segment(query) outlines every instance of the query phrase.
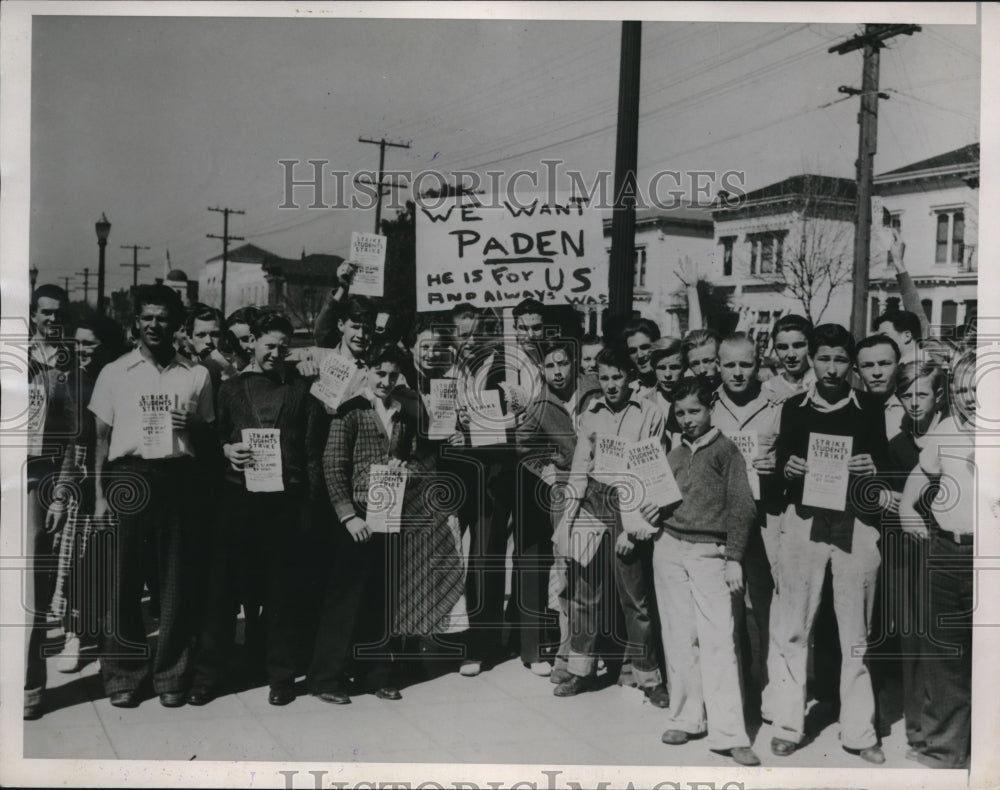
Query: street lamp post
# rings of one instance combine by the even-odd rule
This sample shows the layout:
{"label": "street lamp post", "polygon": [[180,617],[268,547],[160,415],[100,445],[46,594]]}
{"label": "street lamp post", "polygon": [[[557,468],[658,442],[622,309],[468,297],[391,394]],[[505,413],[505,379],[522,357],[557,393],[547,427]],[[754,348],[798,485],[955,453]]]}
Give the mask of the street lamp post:
{"label": "street lamp post", "polygon": [[36,288],[39,271],[38,267],[34,264],[32,264],[29,269],[30,285],[32,294]]}
{"label": "street lamp post", "polygon": [[95,225],[99,248],[98,283],[98,292],[97,296],[98,306],[98,313],[103,316],[106,312],[105,295],[105,251],[111,227],[111,223],[107,219],[103,211],[101,218]]}

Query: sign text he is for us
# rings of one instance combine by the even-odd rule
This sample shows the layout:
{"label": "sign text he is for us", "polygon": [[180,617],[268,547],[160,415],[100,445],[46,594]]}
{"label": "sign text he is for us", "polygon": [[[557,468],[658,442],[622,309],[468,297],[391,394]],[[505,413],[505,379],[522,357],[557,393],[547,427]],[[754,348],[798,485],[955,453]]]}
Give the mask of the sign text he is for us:
{"label": "sign text he is for us", "polygon": [[420,206],[417,215],[417,310],[439,310],[463,301],[482,307],[512,307],[526,298],[535,298],[547,304],[606,304],[608,277],[600,214],[577,197],[551,203],[538,199],[505,201],[498,207],[485,208],[472,196],[464,195],[433,205]]}

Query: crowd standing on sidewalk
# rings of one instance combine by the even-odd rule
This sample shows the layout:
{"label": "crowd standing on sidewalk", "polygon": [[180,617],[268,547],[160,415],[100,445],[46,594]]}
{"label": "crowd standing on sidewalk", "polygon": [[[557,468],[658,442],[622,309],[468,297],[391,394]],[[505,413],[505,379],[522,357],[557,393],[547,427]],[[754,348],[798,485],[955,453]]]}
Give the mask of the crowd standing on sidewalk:
{"label": "crowd standing on sidewalk", "polygon": [[[470,678],[515,654],[561,698],[597,691],[608,679],[639,687],[663,711],[663,744],[695,740],[743,765],[758,765],[747,724],[773,722],[772,753],[789,756],[806,739],[806,706],[818,687],[834,688],[843,748],[879,765],[893,705],[903,708],[910,758],[929,767],[963,768],[969,764],[974,520],[975,353],[970,344],[931,338],[913,311],[880,315],[869,338],[792,314],[780,316],[767,338],[703,328],[695,297],[686,337],[664,337],[654,321],[638,318],[587,336],[575,311],[526,299],[513,310],[514,336],[503,335],[498,314],[467,303],[410,323],[398,311],[350,291],[350,262],[316,320],[312,345],[301,346],[290,318],[271,308],[242,308],[227,317],[203,304],[184,309],[178,293],[161,284],[136,288],[134,320],[125,328],[96,315],[70,317],[66,291],[46,283],[31,298],[26,536],[31,560],[24,719],[46,713],[46,661],[42,651],[50,616],[59,617],[66,641],[53,666],[74,673],[89,650],[98,656],[104,689],[114,707],[134,707],[154,694],[164,706],[200,705],[250,684],[266,684],[271,705],[293,704],[302,674],[309,693],[338,706],[363,693],[398,702],[408,684],[446,665]],[[637,486],[625,459],[664,458],[669,496]],[[847,492],[818,505],[812,486],[827,470],[826,487]],[[336,373],[342,386],[332,402],[327,384]]]}

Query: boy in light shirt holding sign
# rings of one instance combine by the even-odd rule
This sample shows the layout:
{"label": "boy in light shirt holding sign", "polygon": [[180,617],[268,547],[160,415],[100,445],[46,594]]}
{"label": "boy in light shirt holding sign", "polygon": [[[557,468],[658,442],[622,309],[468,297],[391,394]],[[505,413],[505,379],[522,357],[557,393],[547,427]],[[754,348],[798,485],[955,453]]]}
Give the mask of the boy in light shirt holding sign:
{"label": "boy in light shirt holding sign", "polygon": [[778,651],[772,650],[768,675],[775,686],[772,752],[780,756],[790,755],[804,738],[808,644],[820,600],[826,569],[830,567],[842,658],[840,723],[843,748],[869,762],[881,765],[885,760],[874,725],[875,705],[871,679],[865,657],[880,562],[878,508],[865,504],[879,501],[878,493],[866,490],[877,483],[876,474],[887,468],[888,450],[883,406],[874,395],[852,389],[848,380],[855,354],[855,341],[847,330],[833,323],[816,327],[809,336],[809,350],[816,381],[806,392],[789,398],[783,405],[776,451],[777,466],[786,481],[787,507],[782,517],[777,576],[780,587],[771,628]]}
{"label": "boy in light shirt holding sign", "polygon": [[320,403],[309,394],[310,383],[287,360],[294,328],[286,316],[269,312],[255,319],[250,327],[255,339],[253,360],[236,376],[223,382],[218,396],[218,430],[227,465],[221,488],[219,518],[213,527],[208,599],[200,636],[192,687],[187,696],[188,704],[205,705],[223,689],[237,622],[234,613],[240,604],[258,610],[262,605],[265,628],[264,662],[269,685],[269,704],[283,706],[295,698],[296,653],[300,635],[298,591],[301,585],[302,540],[312,504],[323,495],[321,468],[322,438],[328,419]]}
{"label": "boy in light shirt holding sign", "polygon": [[[643,511],[643,518],[624,523],[618,493],[611,483],[620,483],[628,463],[628,445],[648,439],[657,440],[666,452],[669,441],[662,412],[647,399],[638,397],[630,385],[634,369],[625,349],[607,348],[598,353],[598,380],[602,393],[580,416],[576,446],[566,491],[566,508],[554,541],[567,546],[572,535],[578,515],[583,507],[605,524],[610,540],[603,540],[594,557],[568,558],[571,598],[569,612],[570,637],[569,678],[555,687],[555,696],[571,696],[592,689],[596,680],[596,653],[602,597],[613,573],[623,609],[633,676],[653,704],[665,708],[668,696],[659,667],[656,624],[652,614],[651,539],[656,530],[648,515],[657,513],[655,506]],[[608,544],[614,542],[612,557]]]}

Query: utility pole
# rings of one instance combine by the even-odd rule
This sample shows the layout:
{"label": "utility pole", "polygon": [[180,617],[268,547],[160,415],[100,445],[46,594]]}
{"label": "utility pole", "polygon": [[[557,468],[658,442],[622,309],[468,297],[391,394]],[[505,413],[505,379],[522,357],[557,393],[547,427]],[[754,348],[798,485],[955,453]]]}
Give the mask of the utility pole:
{"label": "utility pole", "polygon": [[150,264],[139,264],[137,257],[138,249],[147,250],[151,247],[132,244],[134,245],[121,245],[121,249],[131,249],[133,252],[133,259],[131,263],[123,263],[119,266],[126,267],[131,267],[133,271],[133,282],[131,295],[133,310],[137,310],[136,297],[137,299],[138,271],[141,268],[148,268]]}
{"label": "utility pole", "polygon": [[228,230],[228,222],[230,214],[244,215],[246,211],[240,210],[236,210],[226,207],[222,208],[216,207],[210,207],[206,210],[223,213],[224,222],[223,235],[211,234],[206,234],[208,238],[222,239],[223,243],[223,254],[222,265],[220,310],[224,317],[226,314],[226,293],[227,281],[228,247],[230,240],[245,240],[244,237],[236,236],[230,236]]}
{"label": "utility pole", "polygon": [[360,137],[358,137],[359,142],[379,145],[380,153],[380,157],[377,182],[377,201],[376,206],[375,229],[376,234],[380,233],[381,213],[381,204],[382,196],[387,193],[384,189],[382,182],[383,178],[385,158],[385,151],[387,147],[396,147],[409,149],[411,144],[396,143],[390,142],[385,139],[376,140]]}
{"label": "utility pole", "polygon": [[82,275],[84,279],[83,289],[84,293],[84,303],[88,305],[89,299],[89,268],[85,267],[82,271],[77,273],[78,275]]}
{"label": "utility pole", "polygon": [[70,280],[73,275],[68,276],[63,276],[62,278],[64,281],[64,289],[68,295],[72,290],[69,283]]}
{"label": "utility pole", "polygon": [[617,134],[614,179],[614,205],[612,217],[610,265],[609,270],[609,302],[611,314],[624,322],[631,317],[633,302],[634,253],[637,154],[639,115],[639,95],[641,48],[641,21],[622,21]]}
{"label": "utility pole", "polygon": [[871,213],[871,197],[873,189],[874,156],[877,149],[878,99],[889,97],[879,92],[880,51],[886,41],[898,35],[910,35],[922,29],[916,25],[866,24],[864,34],[855,36],[828,49],[829,53],[844,54],[861,49],[863,54],[862,86],[860,90],[842,86],[839,92],[861,96],[861,105],[858,117],[859,131],[859,145],[856,165],[857,201],[853,264],[853,288],[850,332],[859,338],[867,333],[866,318],[868,307]]}

